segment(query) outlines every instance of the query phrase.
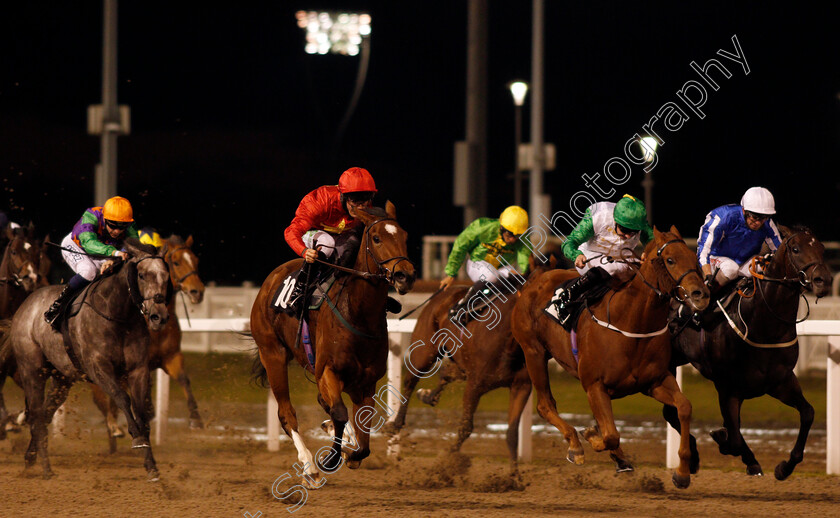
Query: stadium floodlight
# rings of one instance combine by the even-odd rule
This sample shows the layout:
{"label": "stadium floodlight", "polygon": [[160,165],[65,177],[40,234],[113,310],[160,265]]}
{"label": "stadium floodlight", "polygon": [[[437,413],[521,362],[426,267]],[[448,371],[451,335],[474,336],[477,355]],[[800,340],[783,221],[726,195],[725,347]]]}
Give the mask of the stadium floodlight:
{"label": "stadium floodlight", "polygon": [[298,11],[296,15],[297,23],[300,28],[306,30],[305,51],[309,54],[317,54],[324,55],[328,53],[355,56],[359,54],[362,40],[370,36],[371,32],[371,15],[364,13]]}
{"label": "stadium floodlight", "polygon": [[642,149],[645,162],[652,162],[654,159],[654,155],[658,146],[658,141],[652,137],[648,136],[640,139],[639,144]]}
{"label": "stadium floodlight", "polygon": [[513,97],[515,106],[520,107],[524,105],[524,101],[527,94],[528,88],[528,83],[521,81],[515,81],[509,84],[509,88]]}

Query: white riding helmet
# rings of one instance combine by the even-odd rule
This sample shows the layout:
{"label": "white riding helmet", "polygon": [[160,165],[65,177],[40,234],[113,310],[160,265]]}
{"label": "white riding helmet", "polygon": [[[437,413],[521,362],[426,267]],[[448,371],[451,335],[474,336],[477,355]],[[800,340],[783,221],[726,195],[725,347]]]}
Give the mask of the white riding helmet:
{"label": "white riding helmet", "polygon": [[741,204],[744,209],[751,212],[760,214],[771,215],[776,214],[774,198],[770,191],[762,187],[752,187],[746,191],[741,200]]}

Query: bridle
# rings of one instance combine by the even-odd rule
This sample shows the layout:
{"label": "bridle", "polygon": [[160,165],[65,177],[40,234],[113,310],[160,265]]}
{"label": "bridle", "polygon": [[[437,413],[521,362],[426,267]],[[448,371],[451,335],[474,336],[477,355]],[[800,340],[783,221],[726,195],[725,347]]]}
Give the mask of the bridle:
{"label": "bridle", "polygon": [[[659,288],[648,282],[642,273],[640,267],[631,262],[627,261],[626,263],[632,265],[636,268],[636,274],[640,276],[644,283],[649,287],[662,299],[670,299],[672,298],[684,305],[689,296],[686,290],[681,285],[684,278],[692,273],[696,273],[702,284],[703,280],[702,275],[697,267],[691,268],[682,273],[678,278],[674,279],[675,286],[671,292],[667,293],[662,292]],[[685,243],[682,239],[675,238],[666,242],[659,247],[656,252],[656,259],[660,259],[664,261],[662,254],[669,245],[676,243]]]}
{"label": "bridle", "polygon": [[[164,262],[164,268],[168,269],[164,258],[159,256],[147,256],[135,262],[128,262],[124,263],[125,273],[128,285],[129,299],[133,305],[138,309],[143,317],[149,316],[152,311],[146,309],[145,303],[151,299],[155,304],[164,304],[166,301],[166,295],[162,293],[156,293],[149,297],[144,297],[140,291],[139,286],[137,265],[146,260],[160,260]],[[107,320],[111,321],[124,323],[129,321],[108,316],[93,305],[92,301],[84,300],[84,303],[88,305],[93,311]],[[93,286],[90,290],[93,291]]]}
{"label": "bridle", "polygon": [[[366,227],[365,234],[364,252],[365,254],[365,265],[368,265],[371,260],[377,265],[377,272],[363,271],[337,265],[318,259],[316,261],[329,267],[334,269],[367,279],[384,280],[392,286],[396,280],[394,279],[396,266],[405,260],[414,267],[414,265],[407,256],[396,256],[381,260],[378,260],[373,253],[371,243],[372,238],[370,231],[375,225],[389,221],[396,223],[396,219],[390,217],[386,217],[377,220]],[[384,265],[392,261],[396,261],[390,269]]]}
{"label": "bridle", "polygon": [[[172,256],[177,252],[183,250],[190,250],[189,246],[183,245],[172,249],[166,248],[164,251],[164,260],[168,266],[169,266],[174,270],[175,266],[174,265]],[[179,289],[184,280],[193,275],[198,275],[198,271],[194,269],[176,279],[172,278],[172,282],[176,290]]]}
{"label": "bridle", "polygon": [[[0,277],[0,284],[6,284],[18,288],[23,288],[23,278],[27,276],[22,274],[27,266],[31,266],[34,272],[38,272],[37,263],[30,259],[24,259],[15,272],[9,272],[7,277]],[[19,239],[27,243],[26,239],[20,236],[15,236],[8,244],[3,254],[2,262],[6,264],[6,269],[12,270],[12,261],[11,257],[14,243]],[[30,244],[33,248],[35,246]]]}

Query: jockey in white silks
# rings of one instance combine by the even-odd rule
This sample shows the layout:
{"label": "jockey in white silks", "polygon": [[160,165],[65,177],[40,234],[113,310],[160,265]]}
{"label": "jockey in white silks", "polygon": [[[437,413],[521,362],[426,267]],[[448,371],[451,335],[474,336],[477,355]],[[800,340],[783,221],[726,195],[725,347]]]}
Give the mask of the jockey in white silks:
{"label": "jockey in white silks", "polygon": [[632,267],[626,261],[636,261],[633,250],[639,243],[646,244],[653,239],[653,231],[647,220],[646,210],[642,202],[632,196],[625,194],[617,203],[607,202],[595,203],[588,208],[583,218],[569,235],[562,247],[564,255],[573,262],[581,276],[566,287],[560,295],[557,307],[560,321],[564,323],[570,314],[569,305],[583,299],[585,294],[609,281],[614,276],[622,281],[627,280],[633,275]]}

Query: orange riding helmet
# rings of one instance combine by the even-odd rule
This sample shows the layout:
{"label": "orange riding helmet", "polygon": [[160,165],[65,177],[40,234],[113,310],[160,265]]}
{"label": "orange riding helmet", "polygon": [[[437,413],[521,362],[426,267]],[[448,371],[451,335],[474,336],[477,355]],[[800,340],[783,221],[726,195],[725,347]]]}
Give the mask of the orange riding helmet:
{"label": "orange riding helmet", "polygon": [[131,223],[134,221],[133,216],[133,210],[129,201],[121,196],[116,196],[107,200],[103,207],[103,219],[110,221],[122,223]]}

